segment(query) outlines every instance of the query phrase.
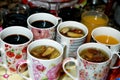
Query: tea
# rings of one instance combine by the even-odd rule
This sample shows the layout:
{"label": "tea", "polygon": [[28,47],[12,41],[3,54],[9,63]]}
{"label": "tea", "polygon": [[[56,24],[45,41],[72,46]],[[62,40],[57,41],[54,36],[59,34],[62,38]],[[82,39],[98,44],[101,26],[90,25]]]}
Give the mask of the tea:
{"label": "tea", "polygon": [[54,26],[54,24],[48,21],[44,20],[37,20],[39,21],[35,21],[30,24],[33,26],[39,28],[49,28],[53,26]]}
{"label": "tea", "polygon": [[60,52],[55,48],[51,46],[50,46],[40,45],[42,46],[38,46],[34,48],[30,51],[30,54],[37,58],[42,59],[53,59],[59,56],[60,56]]}
{"label": "tea", "polygon": [[107,35],[97,35],[99,36],[95,36],[95,39],[99,42],[106,44],[113,45],[120,43],[119,42],[117,39],[111,36]]}
{"label": "tea", "polygon": [[95,62],[103,62],[108,60],[109,58],[109,57],[105,51],[95,48],[87,48],[83,50],[78,54],[82,57],[82,58],[88,61]]}
{"label": "tea", "polygon": [[29,38],[23,35],[19,34],[12,34],[14,35],[10,35],[4,38],[3,41],[4,41],[10,44],[22,44],[27,42],[28,40],[29,42]]}
{"label": "tea", "polygon": [[83,30],[80,29],[75,27],[71,27],[67,26],[67,27],[62,28],[60,31],[61,34],[67,37],[74,38],[79,38],[83,36],[84,36],[84,34]]}

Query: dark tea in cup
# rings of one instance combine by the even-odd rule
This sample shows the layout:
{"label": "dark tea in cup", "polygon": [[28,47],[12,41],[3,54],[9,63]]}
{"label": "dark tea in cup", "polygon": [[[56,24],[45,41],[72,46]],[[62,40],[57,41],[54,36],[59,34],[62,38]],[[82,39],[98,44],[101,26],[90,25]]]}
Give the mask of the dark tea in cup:
{"label": "dark tea in cup", "polygon": [[46,20],[38,20],[33,22],[32,21],[31,25],[38,28],[49,28],[55,25],[51,22]]}
{"label": "dark tea in cup", "polygon": [[19,34],[14,34],[10,35],[4,38],[3,41],[4,41],[11,44],[21,44],[25,43],[29,41],[29,38],[23,35]]}

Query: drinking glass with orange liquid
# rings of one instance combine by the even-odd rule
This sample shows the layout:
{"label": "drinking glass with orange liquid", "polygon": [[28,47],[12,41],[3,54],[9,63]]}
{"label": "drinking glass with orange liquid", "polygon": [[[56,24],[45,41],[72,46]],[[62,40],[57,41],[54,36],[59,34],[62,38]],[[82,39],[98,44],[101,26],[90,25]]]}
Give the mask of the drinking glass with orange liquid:
{"label": "drinking glass with orange liquid", "polygon": [[92,10],[90,11],[86,11],[82,13],[81,18],[81,22],[87,26],[89,32],[88,33],[88,34],[86,42],[90,42],[91,38],[91,34],[92,30],[98,27],[102,26],[106,26],[108,23],[109,19],[107,15],[106,15],[102,12]]}

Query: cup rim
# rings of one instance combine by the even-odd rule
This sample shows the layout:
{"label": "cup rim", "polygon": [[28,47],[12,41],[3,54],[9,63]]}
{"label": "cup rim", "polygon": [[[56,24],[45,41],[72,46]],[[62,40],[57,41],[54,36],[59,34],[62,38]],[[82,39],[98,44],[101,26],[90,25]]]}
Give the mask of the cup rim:
{"label": "cup rim", "polygon": [[[34,41],[29,44],[27,48],[27,53],[29,54],[26,54],[33,58],[37,60],[46,61],[51,61],[59,59],[61,57],[63,57],[63,53],[64,53],[63,50],[63,46],[57,42],[53,40],[45,38],[46,39],[39,39]],[[37,58],[31,55],[30,52],[30,48],[34,43],[42,41],[47,41],[48,40],[56,43],[57,45],[58,47],[58,45],[61,46],[62,52],[62,53],[59,53],[61,54],[57,57],[52,59],[43,59]],[[38,46],[38,45],[37,44],[37,46]],[[60,51],[59,50],[59,52],[60,52]]]}
{"label": "cup rim", "polygon": [[[96,30],[103,29],[110,29],[115,31],[119,33],[120,33],[119,31],[111,27],[107,26],[101,26],[92,30],[91,35],[93,39],[94,40],[99,43],[109,46],[115,46],[120,45],[120,41],[118,44],[109,44],[101,43],[100,41],[96,40],[94,35],[93,35]],[[107,35],[108,35],[108,34],[107,33]],[[111,36],[111,35],[110,34],[110,36]]]}
{"label": "cup rim", "polygon": [[[21,27],[22,30],[25,29],[28,31],[30,31],[29,32],[31,36],[31,37],[30,39],[27,35],[27,38],[29,38],[29,41],[26,42],[21,44],[11,44],[7,42],[4,41],[0,38],[2,42],[3,42],[12,46],[20,46],[30,43],[33,39],[33,32],[32,34],[31,30],[29,30],[29,29],[22,26],[10,26],[6,28],[0,32],[0,37],[2,34],[2,33],[9,29],[14,29],[12,30],[16,29],[20,29]],[[16,32],[16,34],[17,34],[17,33]],[[25,36],[26,36],[26,35],[25,34]]]}
{"label": "cup rim", "polygon": [[[40,13],[34,13],[27,18],[27,22],[28,26],[29,27],[37,29],[42,29],[40,30],[44,29],[43,30],[54,28],[56,26],[57,26],[59,20],[60,19],[55,16],[51,14],[42,12]],[[43,15],[47,15],[45,16],[49,15],[55,18],[56,18],[56,23],[54,24],[54,23],[50,21],[52,23],[55,25],[48,28],[38,28],[31,25],[29,21],[33,16],[34,16],[38,15],[36,16],[40,15],[38,16]],[[50,20],[45,20],[48,21]],[[36,19],[35,21],[37,21]],[[40,18],[40,20],[41,20],[41,19]],[[34,22],[34,21],[33,20],[33,22]]]}
{"label": "cup rim", "polygon": [[[83,24],[79,22],[75,21],[63,21],[65,22],[61,22],[57,27],[57,33],[61,36],[65,38],[74,40],[81,39],[85,38],[88,34],[88,30],[86,26]],[[61,34],[59,30],[60,26],[65,23],[70,23],[68,22],[79,24],[86,30],[86,32],[81,28],[78,29],[82,29],[84,31],[85,35],[81,37],[77,38],[75,38],[67,37]],[[69,26],[69,25],[68,24],[68,26]]]}
{"label": "cup rim", "polygon": [[[80,59],[87,61],[88,63],[97,64],[103,64],[110,61],[111,60],[113,55],[110,49],[106,46],[102,44],[93,42],[89,42],[91,43],[86,43],[78,47],[77,52],[77,57]],[[94,62],[86,60],[83,58],[79,56],[80,48],[84,46],[84,45],[99,45],[106,48],[108,51],[109,49],[110,54],[109,52],[110,56],[109,54],[109,59],[103,62]],[[105,50],[104,50],[105,52],[107,51]],[[95,46],[93,46],[93,47],[94,47]],[[85,49],[86,49],[86,48],[85,47]],[[102,50],[103,50],[103,49],[102,48]]]}

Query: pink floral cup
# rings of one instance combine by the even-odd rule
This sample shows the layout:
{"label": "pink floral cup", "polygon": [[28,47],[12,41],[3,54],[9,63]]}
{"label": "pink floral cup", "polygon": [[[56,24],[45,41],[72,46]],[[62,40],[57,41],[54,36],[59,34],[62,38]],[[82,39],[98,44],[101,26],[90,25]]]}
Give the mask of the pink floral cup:
{"label": "pink floral cup", "polygon": [[[18,65],[19,65],[18,67],[18,71],[19,75],[28,80],[58,80],[61,68],[62,68],[63,52],[63,46],[55,41],[54,40],[46,39],[38,39],[40,40],[36,40],[29,44],[27,50],[27,60],[24,61],[20,61]],[[57,49],[60,53],[61,54],[57,57],[53,59],[46,59],[48,60],[37,58],[30,54],[31,49],[32,49],[37,46],[41,46],[39,45],[45,45],[53,47]],[[19,72],[21,64],[22,66],[23,64],[27,64],[28,66],[28,70],[30,78],[29,78],[25,76]]]}
{"label": "pink floral cup", "polygon": [[[112,53],[112,51],[106,46],[102,44],[96,43],[86,43],[80,46],[79,47],[77,51],[77,59],[71,58],[67,58],[63,61],[63,65],[62,65],[64,72],[74,80],[106,80],[106,79],[108,75],[109,70],[111,69],[115,69],[120,67],[120,66],[118,66],[114,67],[109,65],[113,62],[110,61],[115,58],[112,58],[114,53]],[[78,54],[81,54],[82,51],[86,49],[87,49],[89,48],[95,48],[97,50],[101,50],[105,52],[108,56],[109,57],[106,61],[100,62],[95,62],[89,61],[85,59],[84,59]],[[66,69],[65,66],[70,62],[71,62],[75,63],[76,67],[77,71],[76,69],[77,73],[76,71],[77,76],[74,76],[69,73]],[[96,60],[101,58],[97,57]],[[94,52],[95,54],[96,50],[95,53],[93,50],[92,53]],[[91,57],[91,55],[88,56]],[[119,58],[120,58],[120,57],[118,54]]]}
{"label": "pink floral cup", "polygon": [[8,70],[13,73],[15,72],[16,74],[16,67],[18,62],[22,60],[26,60],[27,56],[26,58],[27,54],[27,47],[29,43],[33,40],[33,35],[31,31],[27,28],[19,26],[12,26],[7,28],[6,28],[0,32],[0,50],[1,54],[0,52],[1,57],[0,62],[0,66],[2,66],[6,68]]}
{"label": "pink floral cup", "polygon": [[[34,36],[34,40],[46,38],[50,39],[54,39],[55,37],[56,31],[56,27],[62,20],[62,19],[51,14],[47,13],[36,13],[31,15],[30,15],[27,20],[28,28],[32,31]],[[35,25],[32,23],[37,22],[39,23],[35,23]]]}

